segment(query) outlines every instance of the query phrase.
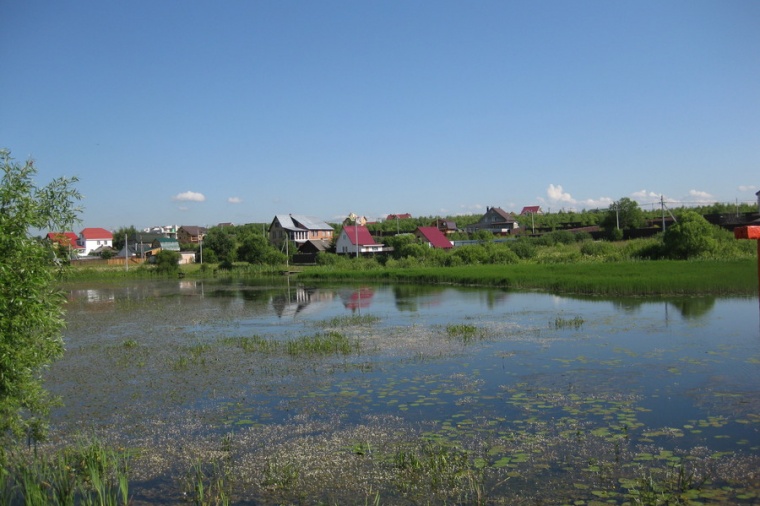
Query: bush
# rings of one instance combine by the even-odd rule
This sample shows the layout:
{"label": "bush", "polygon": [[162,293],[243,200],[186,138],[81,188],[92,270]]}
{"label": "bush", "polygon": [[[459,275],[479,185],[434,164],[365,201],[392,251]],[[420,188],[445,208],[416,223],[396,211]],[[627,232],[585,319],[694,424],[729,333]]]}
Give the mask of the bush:
{"label": "bush", "polygon": [[623,257],[632,259],[649,260],[661,259],[665,256],[662,241],[662,236],[660,235],[651,238],[628,240],[623,246],[621,252]]}
{"label": "bush", "polygon": [[581,244],[580,249],[580,253],[585,256],[595,257],[609,259],[620,259],[620,253],[613,243],[605,241],[586,241]]}
{"label": "bush", "polygon": [[695,211],[685,211],[678,218],[678,222],[670,226],[665,232],[663,238],[663,244],[668,256],[675,259],[685,259],[708,255],[717,249],[717,242],[714,236],[714,227]]}
{"label": "bush", "polygon": [[522,238],[515,241],[509,243],[509,248],[516,254],[518,258],[526,260],[534,258],[537,254],[537,248],[534,241],[526,238]]}
{"label": "bush", "polygon": [[157,254],[155,263],[157,272],[165,274],[170,274],[177,273],[179,270],[180,252],[163,250]]}

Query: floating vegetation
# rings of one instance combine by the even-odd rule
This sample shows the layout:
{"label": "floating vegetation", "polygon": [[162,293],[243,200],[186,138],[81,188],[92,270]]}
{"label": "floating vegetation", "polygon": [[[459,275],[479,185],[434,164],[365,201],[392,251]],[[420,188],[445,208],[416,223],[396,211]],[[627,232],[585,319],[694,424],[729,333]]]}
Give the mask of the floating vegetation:
{"label": "floating vegetation", "polygon": [[559,329],[573,328],[577,330],[581,328],[586,321],[580,316],[576,316],[573,318],[566,318],[558,316],[555,319],[553,323],[554,328]]}
{"label": "floating vegetation", "polygon": [[347,327],[368,326],[376,324],[380,321],[380,317],[369,314],[352,314],[350,315],[337,316],[329,319],[316,322],[316,325],[322,327],[336,328]]}
{"label": "floating vegetation", "polygon": [[470,324],[450,324],[445,327],[446,334],[450,338],[459,340],[462,342],[467,343],[478,339],[482,339],[486,337],[486,333],[483,329],[479,329],[477,326]]}
{"label": "floating vegetation", "polygon": [[304,336],[293,340],[287,341],[286,346],[287,353],[292,356],[297,355],[328,355],[337,354],[346,355],[359,352],[361,348],[359,342],[355,340],[351,340],[342,333],[333,331],[323,333],[318,333],[312,336]]}

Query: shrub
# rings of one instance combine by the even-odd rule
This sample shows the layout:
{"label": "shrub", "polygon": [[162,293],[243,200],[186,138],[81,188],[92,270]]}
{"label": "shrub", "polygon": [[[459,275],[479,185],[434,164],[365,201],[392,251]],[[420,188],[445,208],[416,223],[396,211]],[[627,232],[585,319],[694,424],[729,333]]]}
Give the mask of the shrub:
{"label": "shrub", "polygon": [[530,259],[534,258],[537,254],[537,248],[534,241],[530,239],[524,239],[524,238],[509,243],[509,248],[521,259]]}
{"label": "shrub", "polygon": [[612,243],[605,241],[586,241],[581,244],[580,248],[580,252],[582,255],[594,257],[618,257],[620,256],[617,248]]}
{"label": "shrub", "polygon": [[179,271],[180,252],[163,250],[156,255],[156,271],[160,273],[169,274],[175,273]]}
{"label": "shrub", "polygon": [[717,249],[717,242],[714,236],[714,227],[695,211],[685,211],[678,217],[678,222],[670,226],[665,232],[663,238],[663,244],[667,253],[671,258],[684,259],[707,255]]}

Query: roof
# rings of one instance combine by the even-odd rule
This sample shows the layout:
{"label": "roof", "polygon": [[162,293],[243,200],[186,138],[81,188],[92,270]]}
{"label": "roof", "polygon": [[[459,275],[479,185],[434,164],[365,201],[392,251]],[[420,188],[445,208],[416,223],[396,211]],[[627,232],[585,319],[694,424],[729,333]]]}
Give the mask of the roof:
{"label": "roof", "polygon": [[95,228],[86,228],[81,231],[80,234],[86,240],[93,240],[104,239],[113,240],[113,234],[109,231],[103,228],[93,227]]}
{"label": "roof", "polygon": [[401,214],[389,214],[386,219],[387,220],[404,219],[408,219],[412,218],[412,215],[408,213],[403,213]]}
{"label": "roof", "polygon": [[310,248],[316,251],[328,251],[331,245],[330,241],[320,240],[307,240],[299,246],[299,250],[309,249]]}
{"label": "roof", "polygon": [[161,237],[153,240],[152,244],[154,243],[158,243],[161,249],[169,250],[174,251],[180,251],[179,243],[177,239]]}
{"label": "roof", "polygon": [[497,214],[503,218],[505,222],[513,222],[515,221],[514,216],[512,213],[507,212],[502,209],[498,207],[494,207],[489,209],[489,211],[492,211]]}
{"label": "roof", "polygon": [[524,206],[520,214],[522,215],[529,214],[536,214],[541,213],[541,211],[540,206]]}
{"label": "roof", "polygon": [[188,226],[182,225],[184,226],[178,227],[183,230],[187,233],[192,236],[198,236],[206,233],[206,229],[205,227],[195,226]]}
{"label": "roof", "polygon": [[343,227],[343,231],[344,231],[351,244],[356,245],[358,240],[358,245],[373,245],[377,244],[366,227],[359,225],[348,225]]}
{"label": "roof", "polygon": [[417,231],[423,236],[425,240],[431,244],[435,248],[449,249],[453,247],[453,245],[437,227],[418,227]]}
{"label": "roof", "polygon": [[281,215],[276,215],[273,221],[277,221],[283,229],[294,230],[333,230],[333,227],[332,227],[321,219],[309,216],[297,214],[287,214],[289,215],[279,214]]}
{"label": "roof", "polygon": [[49,232],[46,237],[52,242],[55,242],[63,246],[68,247],[78,248],[77,242],[79,237],[73,232],[69,231],[67,232]]}

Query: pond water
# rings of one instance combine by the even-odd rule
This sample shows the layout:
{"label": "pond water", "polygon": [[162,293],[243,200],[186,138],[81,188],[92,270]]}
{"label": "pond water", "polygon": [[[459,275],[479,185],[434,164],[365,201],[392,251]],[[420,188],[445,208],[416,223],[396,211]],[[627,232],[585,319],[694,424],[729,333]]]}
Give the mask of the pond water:
{"label": "pond water", "polygon": [[[608,299],[455,287],[386,286],[303,286],[295,278],[264,283],[205,281],[145,281],[103,285],[68,285],[66,356],[49,369],[47,386],[65,402],[53,415],[53,430],[63,440],[84,428],[111,435],[125,445],[182,437],[210,438],[273,427],[292,427],[308,418],[312,435],[369,424],[368,419],[410,428],[428,440],[454,442],[483,457],[488,466],[527,473],[522,455],[540,469],[565,469],[573,451],[606,453],[605,444],[624,445],[631,462],[677,458],[672,452],[688,453],[696,448],[714,457],[731,454],[753,458],[760,455],[760,313],[757,298],[680,297]],[[275,344],[332,334],[347,338],[353,347],[346,353],[289,353]],[[577,476],[571,480],[581,494],[585,486]],[[293,437],[302,437],[303,430],[292,430]],[[542,452],[535,449],[540,436]]]}

